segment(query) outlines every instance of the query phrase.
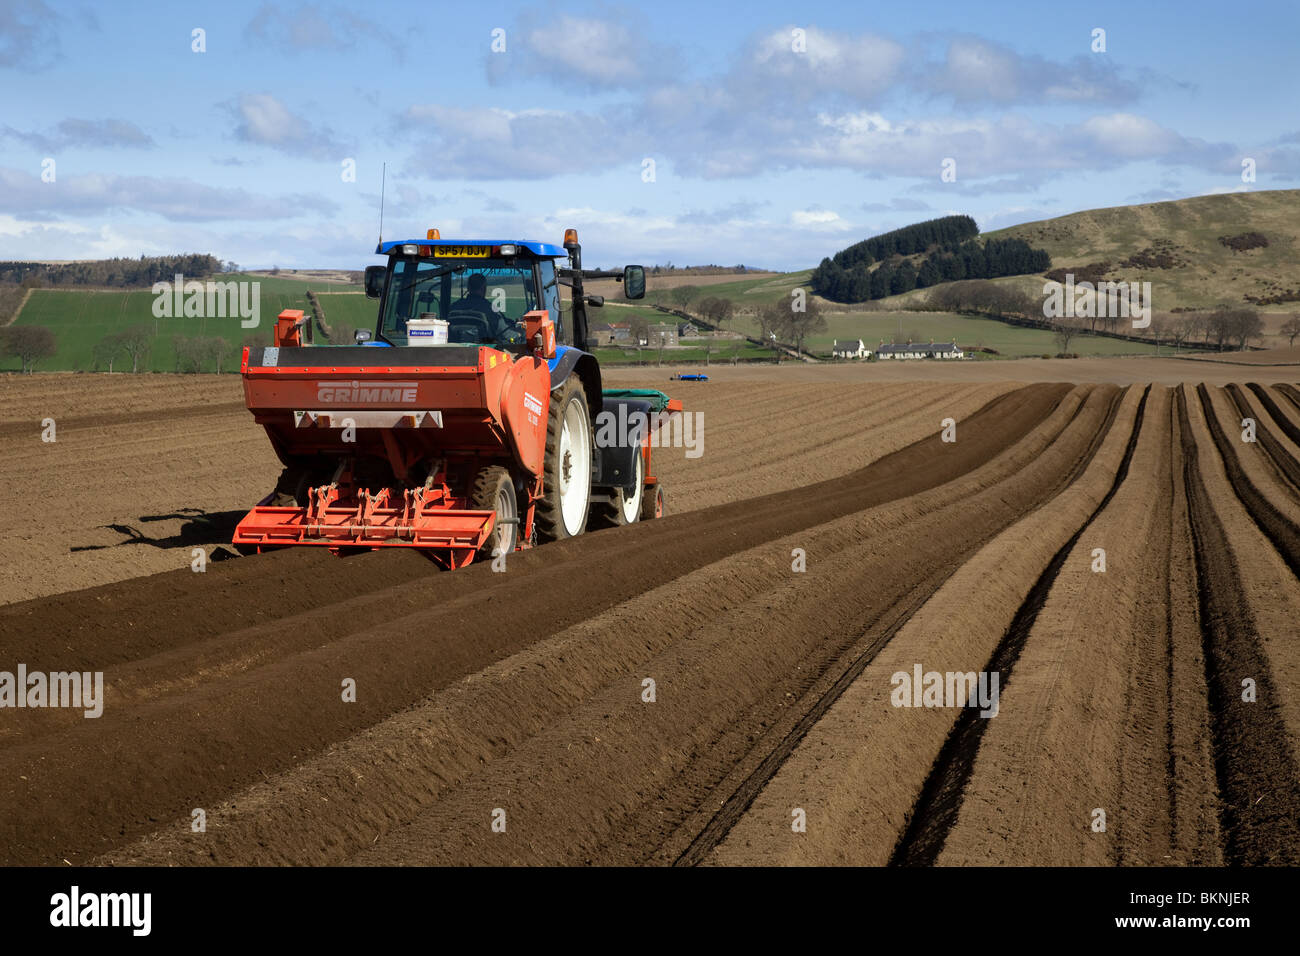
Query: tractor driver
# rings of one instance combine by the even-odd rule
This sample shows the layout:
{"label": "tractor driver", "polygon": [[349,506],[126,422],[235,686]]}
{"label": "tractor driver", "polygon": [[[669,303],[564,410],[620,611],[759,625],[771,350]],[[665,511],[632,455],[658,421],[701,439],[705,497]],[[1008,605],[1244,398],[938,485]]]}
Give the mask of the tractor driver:
{"label": "tractor driver", "polygon": [[495,312],[485,294],[487,286],[486,276],[481,273],[472,273],[466,281],[467,294],[451,306],[452,316],[457,312],[472,312],[480,314],[487,324],[489,337],[496,337],[502,330],[504,317]]}

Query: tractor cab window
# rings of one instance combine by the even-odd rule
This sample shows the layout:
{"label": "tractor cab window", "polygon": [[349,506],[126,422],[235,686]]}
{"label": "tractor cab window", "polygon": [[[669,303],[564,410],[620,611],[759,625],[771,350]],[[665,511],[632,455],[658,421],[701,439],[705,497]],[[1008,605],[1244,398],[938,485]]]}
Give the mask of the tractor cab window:
{"label": "tractor cab window", "polygon": [[559,285],[557,279],[554,261],[550,259],[543,259],[538,262],[542,288],[543,304],[555,326],[556,340],[567,345],[569,341],[565,335],[565,324],[562,320]]}
{"label": "tractor cab window", "polygon": [[395,260],[384,303],[380,332],[383,339],[394,345],[408,345],[408,322],[414,319],[439,319],[447,322],[447,341],[451,344],[487,344],[499,347],[522,346],[526,338],[521,321],[524,313],[538,307],[536,275],[532,261],[482,258],[455,260],[400,258]]}

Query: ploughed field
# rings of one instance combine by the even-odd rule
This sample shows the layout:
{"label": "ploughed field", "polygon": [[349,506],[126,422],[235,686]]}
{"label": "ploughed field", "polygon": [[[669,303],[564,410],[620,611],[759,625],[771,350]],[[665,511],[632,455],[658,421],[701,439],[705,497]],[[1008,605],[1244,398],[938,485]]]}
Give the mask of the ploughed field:
{"label": "ploughed field", "polygon": [[[873,380],[871,370],[720,370],[708,384],[666,383],[667,369],[617,372],[619,383],[665,386],[703,417],[702,445],[654,452],[669,497],[667,518],[512,555],[503,574],[486,564],[442,574],[417,553],[397,550],[342,558],[307,548],[236,559],[226,545],[235,521],[272,486],[279,469],[233,378],[44,376],[1,381],[0,670],[104,672],[103,716],[67,709],[0,709],[0,861],[9,864],[1024,864],[1297,864],[1300,856],[1300,390],[1284,376],[1196,366],[1230,384],[1098,384]],[[41,442],[42,419],[53,418],[57,441]],[[204,572],[191,570],[195,548],[210,556]],[[986,694],[968,706],[965,676]]]}

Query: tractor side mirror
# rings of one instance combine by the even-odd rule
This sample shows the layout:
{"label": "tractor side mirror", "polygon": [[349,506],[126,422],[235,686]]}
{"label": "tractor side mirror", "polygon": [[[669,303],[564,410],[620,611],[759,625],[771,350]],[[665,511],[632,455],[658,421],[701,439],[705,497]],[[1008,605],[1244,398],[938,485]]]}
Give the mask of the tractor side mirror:
{"label": "tractor side mirror", "polygon": [[644,267],[639,265],[627,265],[624,269],[623,281],[625,297],[630,300],[640,299],[644,297],[646,289],[646,284]]}
{"label": "tractor side mirror", "polygon": [[370,298],[380,298],[383,293],[387,269],[383,266],[370,266],[365,269],[364,278],[365,295]]}
{"label": "tractor side mirror", "polygon": [[366,329],[359,329],[355,331],[354,340],[357,345],[362,345],[371,340],[371,332]]}

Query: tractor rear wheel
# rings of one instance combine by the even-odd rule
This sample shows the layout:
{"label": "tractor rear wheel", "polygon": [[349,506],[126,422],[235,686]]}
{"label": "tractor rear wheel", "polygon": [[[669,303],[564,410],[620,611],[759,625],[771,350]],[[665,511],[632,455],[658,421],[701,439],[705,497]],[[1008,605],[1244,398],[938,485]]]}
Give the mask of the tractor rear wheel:
{"label": "tractor rear wheel", "polygon": [[519,512],[514,484],[507,469],[500,466],[490,466],[480,470],[476,478],[472,494],[472,502],[475,510],[494,511],[497,517],[493,528],[479,553],[486,558],[514,552],[517,543],[519,531]]}
{"label": "tractor rear wheel", "polygon": [[640,518],[643,508],[644,484],[644,456],[638,451],[635,455],[635,472],[633,489],[629,491],[621,488],[616,489],[611,502],[593,504],[590,520],[593,526],[598,528],[622,526],[637,522]]}
{"label": "tractor rear wheel", "polygon": [[585,530],[588,517],[592,470],[592,436],[588,406],[582,381],[573,374],[559,388],[552,391],[548,413],[543,482],[543,495],[536,503],[535,521],[540,540],[553,541],[577,536]]}

